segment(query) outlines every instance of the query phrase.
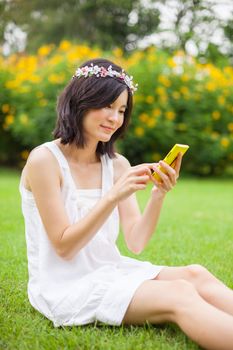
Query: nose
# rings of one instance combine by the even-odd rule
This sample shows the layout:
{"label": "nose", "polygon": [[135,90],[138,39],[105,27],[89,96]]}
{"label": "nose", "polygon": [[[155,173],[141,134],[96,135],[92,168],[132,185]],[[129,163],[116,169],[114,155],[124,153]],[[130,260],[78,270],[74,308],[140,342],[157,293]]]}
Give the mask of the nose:
{"label": "nose", "polygon": [[119,115],[118,116],[118,111],[114,110],[111,110],[111,113],[109,115],[109,119],[113,121],[118,121]]}

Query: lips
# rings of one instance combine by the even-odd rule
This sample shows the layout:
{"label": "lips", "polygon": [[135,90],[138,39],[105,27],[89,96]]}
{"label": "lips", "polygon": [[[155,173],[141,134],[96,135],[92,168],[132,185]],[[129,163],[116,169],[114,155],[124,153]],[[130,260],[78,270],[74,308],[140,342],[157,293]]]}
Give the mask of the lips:
{"label": "lips", "polygon": [[114,128],[103,125],[100,126],[105,129],[107,131],[114,131]]}

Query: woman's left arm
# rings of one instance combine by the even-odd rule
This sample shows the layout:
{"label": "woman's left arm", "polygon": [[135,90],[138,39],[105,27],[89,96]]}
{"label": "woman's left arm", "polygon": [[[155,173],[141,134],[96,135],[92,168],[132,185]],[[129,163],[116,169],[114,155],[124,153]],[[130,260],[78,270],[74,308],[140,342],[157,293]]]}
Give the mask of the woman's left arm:
{"label": "woman's left arm", "polygon": [[[151,192],[151,196],[142,214],[136,209],[136,196],[129,198],[122,203],[120,203],[120,211],[121,221],[127,246],[134,254],[140,254],[143,250],[150,239],[157,226],[163,202],[167,192],[169,192],[176,184],[178,178],[181,165],[182,157],[181,152],[176,160],[176,164],[174,169],[162,161],[153,167],[154,171],[160,176],[162,182],[158,182],[152,175],[151,178],[154,184]],[[158,167],[160,164],[166,171],[165,175]]]}

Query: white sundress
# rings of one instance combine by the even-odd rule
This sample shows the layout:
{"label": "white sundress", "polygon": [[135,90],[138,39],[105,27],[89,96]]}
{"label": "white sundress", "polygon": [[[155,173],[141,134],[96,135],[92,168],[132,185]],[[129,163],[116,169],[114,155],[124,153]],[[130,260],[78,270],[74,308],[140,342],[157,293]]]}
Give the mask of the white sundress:
{"label": "white sundress", "polygon": [[[155,278],[163,267],[121,255],[116,245],[116,241],[119,231],[119,219],[117,206],[113,211],[99,231],[95,235],[71,260],[65,260],[57,255],[47,235],[34,200],[33,194],[24,187],[21,175],[19,188],[22,200],[22,208],[25,224],[29,276],[28,287],[28,295],[31,305],[42,314],[53,322],[55,327],[77,325],[82,325],[98,321],[111,325],[120,325],[135,292],[143,281]],[[113,161],[106,155],[101,156],[102,170],[102,189],[77,189],[73,180],[67,160],[55,142],[51,141],[40,145],[47,147],[57,160],[60,166],[64,182],[61,193],[71,225],[87,214],[96,203],[113,185]]]}

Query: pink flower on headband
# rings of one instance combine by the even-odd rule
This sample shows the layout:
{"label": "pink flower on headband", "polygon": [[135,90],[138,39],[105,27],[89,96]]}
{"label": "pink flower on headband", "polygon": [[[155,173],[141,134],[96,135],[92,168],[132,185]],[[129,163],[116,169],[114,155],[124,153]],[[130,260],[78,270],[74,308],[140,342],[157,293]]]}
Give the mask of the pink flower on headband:
{"label": "pink flower on headband", "polygon": [[82,67],[81,70],[84,76],[87,77],[89,72],[88,69],[88,67],[86,66],[84,67]]}
{"label": "pink flower on headband", "polygon": [[108,71],[103,67],[101,67],[101,69],[100,73],[101,77],[106,77],[108,75]]}

